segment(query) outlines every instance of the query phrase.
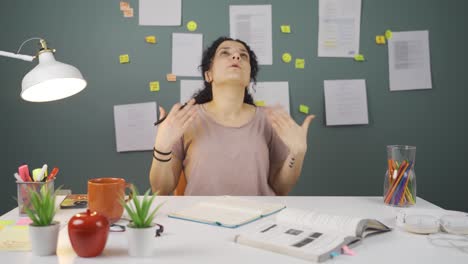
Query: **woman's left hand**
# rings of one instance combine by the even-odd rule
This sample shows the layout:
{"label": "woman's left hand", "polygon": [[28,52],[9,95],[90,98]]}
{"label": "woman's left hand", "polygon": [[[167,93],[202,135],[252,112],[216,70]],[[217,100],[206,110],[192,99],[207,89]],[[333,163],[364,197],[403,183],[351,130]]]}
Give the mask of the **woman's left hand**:
{"label": "woman's left hand", "polygon": [[276,107],[266,107],[265,109],[268,117],[271,122],[273,128],[276,132],[285,145],[289,148],[290,152],[295,154],[305,152],[307,148],[307,134],[309,126],[312,121],[315,117],[314,115],[308,115],[305,119],[302,125],[298,125],[283,108],[275,106]]}

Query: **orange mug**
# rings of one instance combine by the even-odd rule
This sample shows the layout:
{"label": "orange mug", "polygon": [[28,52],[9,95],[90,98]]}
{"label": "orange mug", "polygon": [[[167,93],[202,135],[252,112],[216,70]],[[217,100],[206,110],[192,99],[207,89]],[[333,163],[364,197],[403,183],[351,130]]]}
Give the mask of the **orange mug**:
{"label": "orange mug", "polygon": [[[125,189],[130,187],[133,185],[131,183],[127,183],[124,178],[97,178],[88,180],[88,207],[91,211],[95,211],[107,217],[110,223],[114,223],[118,221],[121,217],[124,209],[120,201],[125,195]],[[133,193],[130,191],[129,197],[126,202],[133,196]]]}

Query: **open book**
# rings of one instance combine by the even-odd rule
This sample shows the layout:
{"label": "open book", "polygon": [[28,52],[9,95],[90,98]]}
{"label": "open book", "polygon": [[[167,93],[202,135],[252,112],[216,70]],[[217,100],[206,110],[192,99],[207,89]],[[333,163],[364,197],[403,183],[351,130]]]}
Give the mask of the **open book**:
{"label": "open book", "polygon": [[276,216],[276,220],[268,221],[255,226],[236,236],[235,241],[238,243],[271,251],[317,262],[321,262],[327,260],[331,256],[333,252],[340,253],[343,246],[353,247],[364,237],[374,234],[390,231],[391,229],[380,222],[376,220],[351,217],[330,215],[316,212],[297,209],[291,209],[289,208],[282,211]]}
{"label": "open book", "polygon": [[220,196],[207,201],[201,202],[193,206],[174,213],[170,213],[169,217],[216,225],[233,228],[249,223],[258,219],[272,214],[286,207],[281,204],[260,202],[253,200],[244,199],[228,196]]}

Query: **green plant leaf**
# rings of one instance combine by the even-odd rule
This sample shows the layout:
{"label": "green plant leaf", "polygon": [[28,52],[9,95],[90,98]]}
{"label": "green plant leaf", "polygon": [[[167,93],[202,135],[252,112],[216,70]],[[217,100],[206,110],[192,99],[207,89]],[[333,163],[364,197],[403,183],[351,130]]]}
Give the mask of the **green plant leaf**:
{"label": "green plant leaf", "polygon": [[157,192],[151,195],[150,194],[150,190],[147,190],[141,200],[138,199],[139,192],[135,186],[132,186],[132,191],[134,195],[132,199],[130,204],[126,203],[124,199],[120,199],[120,202],[123,206],[127,212],[132,221],[129,226],[136,228],[141,228],[150,227],[157,211],[163,204],[158,205],[155,210],[149,213],[151,206],[157,194]]}

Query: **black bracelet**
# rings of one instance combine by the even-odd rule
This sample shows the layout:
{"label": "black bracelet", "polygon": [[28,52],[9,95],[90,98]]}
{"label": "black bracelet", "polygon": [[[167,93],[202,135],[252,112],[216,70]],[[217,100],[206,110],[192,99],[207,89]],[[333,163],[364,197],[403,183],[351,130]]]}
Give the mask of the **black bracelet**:
{"label": "black bracelet", "polygon": [[154,147],[153,146],[153,151],[154,151],[161,155],[168,155],[172,154],[172,151],[166,152],[162,152],[158,150]]}
{"label": "black bracelet", "polygon": [[171,157],[168,159],[160,159],[157,157],[156,156],[153,151],[153,157],[157,160],[161,162],[168,162],[173,158]]}

